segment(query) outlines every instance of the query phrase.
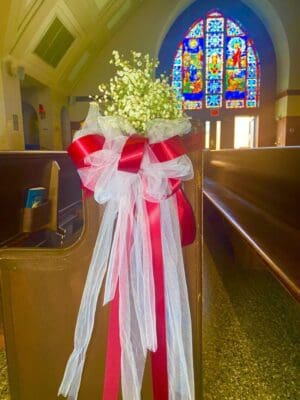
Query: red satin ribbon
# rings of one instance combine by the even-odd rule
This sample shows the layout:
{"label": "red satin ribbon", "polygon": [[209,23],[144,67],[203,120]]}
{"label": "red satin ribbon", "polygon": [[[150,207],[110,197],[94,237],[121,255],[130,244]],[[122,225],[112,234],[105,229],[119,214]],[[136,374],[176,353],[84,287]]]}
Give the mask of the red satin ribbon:
{"label": "red satin ribbon", "polygon": [[105,141],[104,137],[98,134],[92,134],[92,133],[81,137],[71,143],[67,149],[68,152],[72,160],[78,168],[80,168],[89,165],[84,162],[85,157],[94,152],[102,149]]}
{"label": "red satin ribbon", "polygon": [[[167,355],[166,336],[165,297],[164,278],[163,261],[160,224],[160,207],[159,203],[154,203],[146,202],[147,211],[149,222],[151,242],[155,291],[156,322],[157,338],[157,351],[151,354],[153,389],[154,400],[168,400],[168,380]],[[147,139],[134,135],[127,140],[122,151],[120,160],[118,165],[118,169],[123,171],[137,173],[139,170],[143,157]],[[165,145],[156,146],[156,150],[161,158],[174,158],[176,151],[176,147],[177,141],[172,141],[173,147]]]}
{"label": "red satin ribbon", "polygon": [[157,352],[151,352],[152,375],[153,389],[153,394],[154,400],[168,400],[168,378],[167,355],[166,324],[165,297],[164,271],[163,262],[160,216],[160,207],[159,203],[153,203],[146,201],[147,211],[149,222],[151,241],[155,294],[156,322],[157,344]]}
{"label": "red satin ribbon", "polygon": [[[160,204],[146,201],[146,205],[150,228],[156,303],[157,333],[158,348],[156,352],[151,354],[152,368],[153,390],[155,400],[168,400],[168,389],[166,329],[165,293],[160,221]],[[121,352],[119,336],[119,321],[118,317],[119,301],[118,290],[110,307],[110,317],[108,338],[103,396],[103,400],[117,400],[120,382],[121,361]],[[170,179],[170,185],[177,201],[178,214],[181,230],[182,245],[191,244],[195,238],[196,230],[195,221],[192,209],[181,187],[180,179]],[[145,149],[145,145],[149,141],[145,138],[134,134],[128,138],[122,151],[118,166],[118,170],[134,173],[139,172]],[[84,161],[85,157],[95,151],[102,149],[105,140],[102,136],[91,134],[75,140],[67,150],[77,167],[87,166]],[[150,146],[157,158],[161,162],[165,162],[186,154],[187,150],[180,136],[176,136]]]}
{"label": "red satin ribbon", "polygon": [[[97,134],[92,134],[92,133],[81,137],[74,141],[68,146],[67,150],[72,160],[78,169],[89,165],[85,161],[85,157],[92,153],[96,151],[102,150],[105,140],[104,136]],[[89,197],[94,193],[87,188],[81,183],[81,187],[83,191],[83,200]]]}
{"label": "red satin ribbon", "polygon": [[118,399],[120,383],[121,371],[121,350],[119,332],[119,290],[117,286],[116,294],[110,304],[110,311],[108,332],[105,371],[103,391],[103,400],[114,400]]}
{"label": "red satin ribbon", "polygon": [[145,146],[148,140],[147,138],[137,135],[131,135],[127,140],[123,148],[120,159],[118,165],[118,170],[124,171],[132,173],[136,173],[139,171],[145,150]]}
{"label": "red satin ribbon", "polygon": [[187,153],[187,151],[182,140],[180,136],[175,136],[161,142],[155,143],[150,145],[151,148],[160,162],[165,162],[183,155]]}
{"label": "red satin ribbon", "polygon": [[[196,234],[196,227],[195,220],[192,208],[183,190],[182,189],[180,180],[176,179],[169,179],[170,185],[172,189],[172,193],[176,195],[178,213],[181,235],[181,241],[183,247],[194,242]],[[165,162],[183,155],[187,153],[185,143],[180,136],[175,136],[164,141],[150,145],[151,148],[160,162]],[[192,147],[191,142],[194,146],[198,144],[197,140],[195,140],[187,143]],[[185,135],[189,137],[193,135]]]}

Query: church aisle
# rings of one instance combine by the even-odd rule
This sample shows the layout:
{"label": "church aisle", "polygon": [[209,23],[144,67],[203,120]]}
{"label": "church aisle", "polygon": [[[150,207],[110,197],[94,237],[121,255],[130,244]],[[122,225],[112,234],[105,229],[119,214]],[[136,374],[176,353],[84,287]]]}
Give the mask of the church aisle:
{"label": "church aisle", "polygon": [[[203,381],[204,394],[203,400],[277,400],[298,399],[300,395],[299,368],[300,342],[300,321],[299,304],[294,301],[265,267],[258,257],[250,252],[242,241],[234,243],[224,237],[223,226],[215,220],[206,221],[204,233],[205,239],[203,254]],[[241,253],[237,254],[237,246]]]}
{"label": "church aisle", "polygon": [[9,389],[8,384],[7,365],[5,350],[4,348],[1,348],[0,353],[0,400],[10,400]]}

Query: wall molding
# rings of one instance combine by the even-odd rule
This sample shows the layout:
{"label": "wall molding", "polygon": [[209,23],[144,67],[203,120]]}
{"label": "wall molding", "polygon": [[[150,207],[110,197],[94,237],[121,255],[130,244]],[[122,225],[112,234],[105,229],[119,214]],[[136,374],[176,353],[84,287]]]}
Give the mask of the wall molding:
{"label": "wall molding", "polygon": [[283,91],[279,93],[276,97],[277,101],[278,100],[285,97],[292,96],[299,96],[300,94],[300,89],[289,89],[284,91]]}

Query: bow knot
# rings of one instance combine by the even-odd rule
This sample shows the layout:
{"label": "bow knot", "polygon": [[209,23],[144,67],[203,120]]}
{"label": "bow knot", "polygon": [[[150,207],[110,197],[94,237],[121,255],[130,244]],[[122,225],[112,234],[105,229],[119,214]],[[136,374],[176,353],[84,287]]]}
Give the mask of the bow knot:
{"label": "bow knot", "polygon": [[145,151],[145,147],[148,142],[148,139],[142,136],[138,135],[131,135],[126,141],[122,150],[121,156],[118,165],[119,170],[133,173],[137,173],[139,171],[143,158]]}
{"label": "bow knot", "polygon": [[102,148],[88,155],[84,155],[84,161],[85,165],[77,170],[83,183],[84,187],[93,192],[97,202],[103,204],[112,199],[119,202],[122,197],[142,196],[145,200],[156,202],[165,199],[180,189],[180,180],[192,179],[193,173],[192,166],[190,160],[182,152],[179,136],[173,142],[169,140],[169,144],[161,143],[150,145],[147,138],[137,135],[133,135],[128,138],[124,137],[120,137],[109,141],[105,141]]}

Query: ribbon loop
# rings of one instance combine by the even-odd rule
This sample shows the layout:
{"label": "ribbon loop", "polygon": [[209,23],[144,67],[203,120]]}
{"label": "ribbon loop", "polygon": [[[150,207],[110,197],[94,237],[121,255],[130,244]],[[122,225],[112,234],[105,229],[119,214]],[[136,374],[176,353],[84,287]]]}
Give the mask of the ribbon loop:
{"label": "ribbon loop", "polygon": [[183,141],[180,136],[177,135],[161,142],[151,144],[150,146],[152,150],[156,156],[159,161],[162,162],[168,161],[181,156],[187,153],[187,151],[184,145]]}
{"label": "ribbon loop", "polygon": [[67,150],[71,158],[75,164],[79,168],[83,167],[86,165],[85,161],[85,157],[93,153],[94,152],[102,149],[104,145],[105,139],[104,137],[98,134],[93,134],[91,133],[76,140],[70,144]]}

